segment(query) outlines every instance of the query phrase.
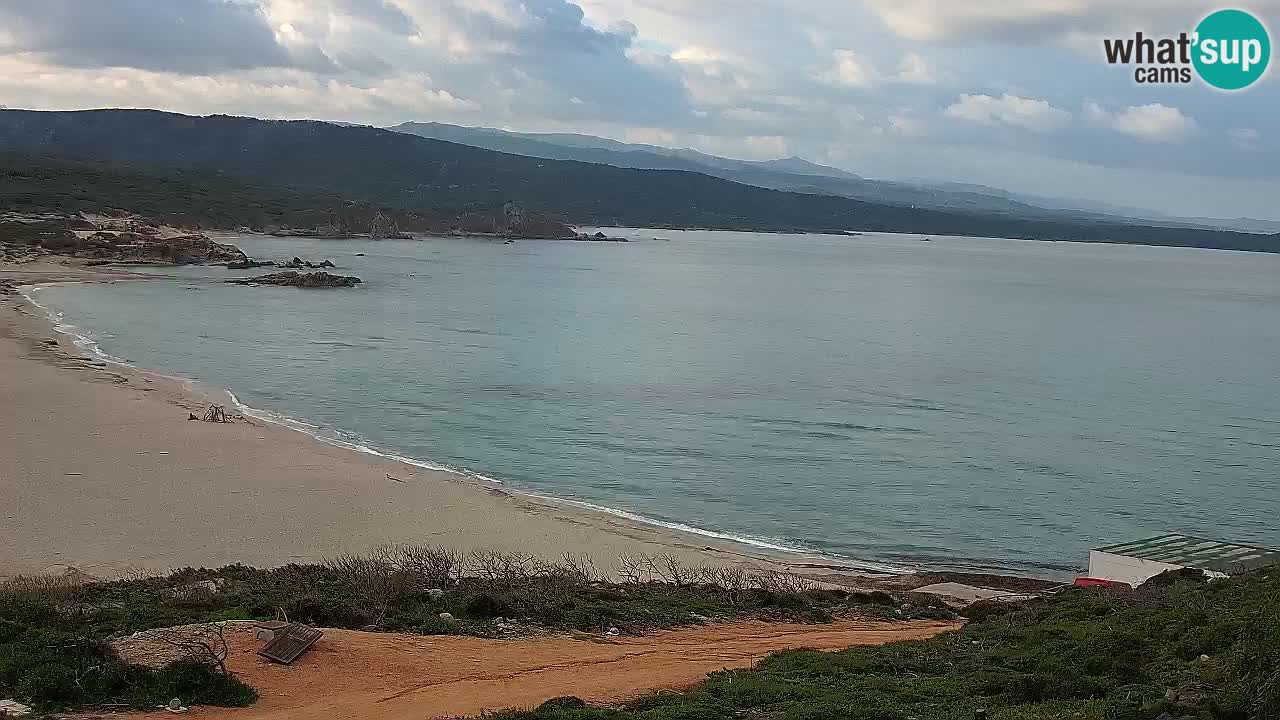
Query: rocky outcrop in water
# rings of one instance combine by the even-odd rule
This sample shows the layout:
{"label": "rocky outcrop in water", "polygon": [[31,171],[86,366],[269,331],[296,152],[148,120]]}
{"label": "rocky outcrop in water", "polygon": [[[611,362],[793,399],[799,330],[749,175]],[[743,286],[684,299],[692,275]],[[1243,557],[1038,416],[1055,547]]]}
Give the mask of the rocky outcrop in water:
{"label": "rocky outcrop in water", "polygon": [[228,283],[243,285],[269,285],[305,288],[350,288],[362,283],[360,278],[352,276],[343,276],[335,275],[325,272],[300,273],[296,271],[285,271],[249,278],[227,280]]}
{"label": "rocky outcrop in water", "polygon": [[591,242],[616,242],[625,243],[630,241],[627,238],[606,236],[603,232],[597,232],[594,234],[579,233],[573,238],[578,241]]}
{"label": "rocky outcrop in water", "polygon": [[247,257],[233,262],[227,263],[226,268],[235,270],[252,269],[267,267],[276,267],[288,269],[324,269],[337,267],[331,260],[325,260],[320,262],[304,261],[300,258],[295,256],[292,260],[280,262],[274,261],[259,261]]}
{"label": "rocky outcrop in water", "polygon": [[247,257],[241,260],[234,261],[227,263],[226,267],[233,270],[254,269],[265,267],[275,267],[276,263],[272,261],[258,261]]}

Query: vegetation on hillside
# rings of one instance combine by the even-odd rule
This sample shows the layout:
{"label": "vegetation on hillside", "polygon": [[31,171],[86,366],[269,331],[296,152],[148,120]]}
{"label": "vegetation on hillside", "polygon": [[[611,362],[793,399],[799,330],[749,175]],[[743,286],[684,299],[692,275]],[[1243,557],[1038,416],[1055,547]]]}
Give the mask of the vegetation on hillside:
{"label": "vegetation on hillside", "polygon": [[1205,720],[1274,720],[1280,717],[1280,570],[1273,569],[1234,579],[1206,583],[1197,572],[1165,574],[1132,593],[1098,589],[1076,589],[1017,608],[983,602],[965,611],[973,621],[962,630],[928,640],[877,647],[855,647],[836,654],[796,651],[773,655],[752,669],[719,672],[689,692],[659,694],[633,702],[623,709],[590,708],[569,697],[551,702],[534,711],[498,714],[502,720],[726,720],[748,718],[763,720],[961,720],[975,717],[975,710],[985,707],[991,720],[1153,720],[1159,717]]}
{"label": "vegetation on hillside", "polygon": [[532,211],[578,224],[786,231],[856,230],[1171,245],[1280,252],[1278,237],[1223,231],[1087,221],[1063,221],[995,214],[923,209],[824,195],[784,192],[745,185],[694,172],[628,169],[606,165],[520,156],[367,127],[346,127],[314,121],[273,121],[221,116],[198,118],[154,111],[114,110],[60,112],[0,111],[0,149],[120,162],[184,170],[220,172],[265,186],[303,188],[310,192],[335,192],[365,201],[418,211],[448,209],[459,211],[499,207],[511,200]]}
{"label": "vegetation on hillside", "polygon": [[[162,224],[199,229],[233,229],[244,226],[261,231],[282,228],[330,228],[333,234],[369,233],[378,222],[402,232],[445,234],[454,232],[499,233],[509,228],[511,211],[503,202],[462,212],[438,209],[408,209],[355,200],[337,193],[270,187],[234,178],[212,170],[142,168],[122,163],[0,152],[0,210],[70,214],[82,212],[99,213],[113,209],[126,210]],[[542,237],[573,237],[573,229],[533,213],[519,213],[520,235]],[[0,239],[17,241],[30,234],[15,223],[0,221]]]}
{"label": "vegetation on hillside", "polygon": [[953,618],[954,614],[933,597],[910,598],[906,605],[884,593],[853,593],[820,589],[796,576],[731,568],[688,568],[666,556],[625,558],[614,572],[624,580],[607,582],[587,558],[569,557],[558,563],[546,563],[527,556],[495,552],[462,554],[439,548],[405,546],[384,548],[370,555],[340,557],[326,563],[262,570],[242,566],[182,570],[165,577],[138,577],[102,583],[84,583],[71,579],[19,579],[0,585],[0,697],[17,697],[47,711],[111,702],[142,708],[174,697],[201,704],[235,705],[250,702],[253,694],[200,657],[165,671],[126,667],[103,641],[149,629],[237,620],[286,618],[318,626],[416,633],[497,636],[554,630],[638,634],[649,630],[744,616],[788,621],[825,622],[840,612],[889,618]]}

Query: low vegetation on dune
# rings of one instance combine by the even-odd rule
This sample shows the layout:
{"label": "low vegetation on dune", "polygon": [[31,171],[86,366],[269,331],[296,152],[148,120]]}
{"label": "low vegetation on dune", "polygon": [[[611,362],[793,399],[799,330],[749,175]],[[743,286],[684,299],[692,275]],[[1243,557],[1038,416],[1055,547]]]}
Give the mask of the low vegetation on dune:
{"label": "low vegetation on dune", "polygon": [[590,708],[571,697],[552,701],[533,711],[500,713],[500,720],[727,720],[746,717],[755,720],[963,720],[985,707],[991,720],[1153,720],[1163,718],[1206,720],[1273,720],[1280,717],[1280,571],[1274,570],[1208,583],[1195,573],[1162,575],[1133,592],[1078,588],[1020,606],[978,604],[964,612],[972,621],[962,630],[928,640],[877,647],[857,647],[835,654],[801,651],[773,655],[752,669],[718,672],[691,692],[654,694],[620,709]]}
{"label": "low vegetation on dune", "polygon": [[[563,630],[629,634],[722,618],[755,618],[820,622],[842,614],[889,618],[951,618],[951,611],[919,596],[828,590],[791,575],[734,568],[687,568],[668,556],[625,558],[604,577],[587,558],[567,557],[556,564],[498,551],[462,554],[434,547],[397,546],[317,564],[264,570],[235,566],[87,584],[69,579],[17,579],[0,587],[0,697],[18,697],[44,711],[99,705],[147,707],[175,696],[193,704],[242,705],[254,701],[254,691],[223,672],[215,656],[193,653],[184,661],[158,671],[127,665],[113,653],[107,640],[147,629],[232,620],[287,618],[320,626],[427,634],[466,634],[497,637]],[[593,708],[573,698],[561,698],[532,710],[501,713],[497,720],[820,720],[956,720],[985,707],[991,720],[1273,720],[1280,717],[1280,571],[1272,569],[1211,583],[1192,573],[1168,573],[1129,593],[1099,588],[1075,589],[1021,604],[983,602],[965,609],[966,627],[928,640],[826,653],[795,650],[771,656],[752,669],[719,672],[689,691],[660,693],[616,708]]]}
{"label": "low vegetation on dune", "polygon": [[324,563],[263,570],[243,566],[182,570],[165,577],[136,577],[89,584],[68,578],[14,580],[0,586],[0,697],[18,697],[46,711],[105,704],[147,708],[175,696],[196,704],[243,705],[253,701],[254,692],[223,672],[207,653],[193,653],[188,661],[160,671],[128,666],[112,653],[106,640],[149,629],[237,620],[286,618],[317,626],[424,634],[463,634],[495,637],[553,631],[583,631],[626,635],[719,619],[748,617],[782,621],[825,622],[842,613],[889,618],[951,618],[955,615],[935,599],[910,597],[904,601],[881,592],[857,593],[823,589],[792,574],[736,568],[691,568],[669,557],[625,557],[605,575],[586,557],[567,557],[555,564],[516,554],[496,552],[461,553],[433,547],[385,547],[371,554],[343,556]]}

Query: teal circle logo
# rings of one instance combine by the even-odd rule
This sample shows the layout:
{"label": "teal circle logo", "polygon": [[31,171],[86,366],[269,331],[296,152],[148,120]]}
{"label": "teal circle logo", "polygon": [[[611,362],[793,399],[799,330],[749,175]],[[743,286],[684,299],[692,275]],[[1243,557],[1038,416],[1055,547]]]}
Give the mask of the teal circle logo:
{"label": "teal circle logo", "polygon": [[1263,75],[1269,63],[1270,42],[1266,27],[1249,12],[1233,9],[1215,11],[1203,19],[1196,28],[1195,48],[1192,60],[1199,75],[1208,84],[1221,90],[1238,90],[1250,86]]}

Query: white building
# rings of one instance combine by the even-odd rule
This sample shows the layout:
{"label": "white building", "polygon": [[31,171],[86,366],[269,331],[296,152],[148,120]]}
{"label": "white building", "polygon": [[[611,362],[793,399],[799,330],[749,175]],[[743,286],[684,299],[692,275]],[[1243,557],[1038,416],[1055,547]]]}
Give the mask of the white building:
{"label": "white building", "polygon": [[1280,563],[1280,551],[1254,546],[1208,540],[1179,534],[1169,534],[1144,540],[1113,545],[1091,550],[1089,558],[1089,577],[1127,583],[1135,587],[1164,571],[1191,568],[1200,570],[1212,578],[1226,577],[1269,565]]}

